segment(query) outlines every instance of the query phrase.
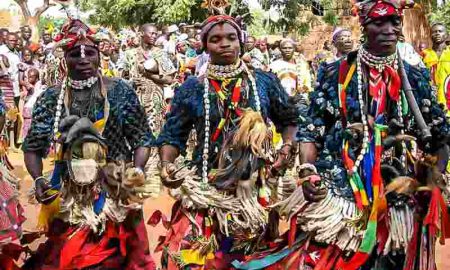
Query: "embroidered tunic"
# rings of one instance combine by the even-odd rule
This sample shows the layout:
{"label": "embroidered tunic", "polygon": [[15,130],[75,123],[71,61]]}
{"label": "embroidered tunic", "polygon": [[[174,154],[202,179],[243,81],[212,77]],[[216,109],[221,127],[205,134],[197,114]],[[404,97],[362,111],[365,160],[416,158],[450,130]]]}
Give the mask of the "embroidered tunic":
{"label": "embroidered tunic", "polygon": [[[108,150],[108,159],[113,160],[121,160],[132,161],[132,151],[140,146],[149,147],[153,145],[154,138],[148,126],[144,112],[134,91],[131,87],[122,80],[115,79],[109,89],[107,94],[110,105],[110,112],[103,135],[106,139]],[[34,151],[38,152],[43,156],[47,155],[53,135],[53,126],[57,102],[59,95],[60,87],[54,87],[47,90],[38,100],[35,105],[33,112],[33,119],[29,133],[24,142],[23,147],[24,152]],[[103,118],[103,110],[104,102],[98,91],[94,98],[96,100],[90,107],[88,115],[92,122],[96,121]],[[71,113],[80,115],[80,104],[72,104]],[[62,118],[66,117],[64,111]]]}
{"label": "embroidered tunic", "polygon": [[[105,230],[101,235],[95,234],[89,226],[85,226],[80,229],[79,224],[70,224],[63,216],[53,219],[46,235],[51,235],[25,263],[24,269],[55,269],[68,268],[64,264],[70,263],[70,268],[85,269],[84,265],[89,265],[88,269],[145,269],[152,270],[156,268],[150,254],[142,210],[130,210],[123,222],[113,222],[109,219]],[[155,141],[147,123],[144,112],[133,89],[121,79],[109,79],[113,81],[107,86],[107,96],[110,106],[109,114],[103,134],[107,148],[107,161],[131,161],[133,152],[137,147],[150,147]],[[23,144],[23,152],[33,151],[44,157],[48,152],[53,134],[53,125],[55,120],[56,106],[60,91],[60,86],[48,89],[38,100],[33,111],[33,117],[30,131]],[[90,98],[92,102],[77,102],[73,100],[70,110],[71,115],[86,116],[93,122],[103,118],[104,100],[94,85],[94,94]],[[71,235],[78,239],[80,234],[85,236],[70,253],[71,259],[67,260],[66,256],[68,252],[66,248],[73,245]],[[106,195],[101,191],[99,198]],[[93,245],[97,251],[94,255]],[[84,261],[79,258],[89,258]],[[66,116],[63,112],[62,119]],[[126,247],[125,251],[122,247]]]}
{"label": "embroidered tunic", "polygon": [[[341,120],[341,116],[339,108],[338,85],[339,67],[342,60],[322,65],[319,72],[317,81],[321,83],[311,95],[311,105],[308,115],[302,123],[299,132],[299,141],[304,142],[314,142],[317,146],[319,155],[315,165],[322,176],[326,179],[330,180],[331,188],[336,194],[351,200],[353,199],[352,190],[347,180],[347,175],[342,158],[342,143],[345,132]],[[414,95],[420,109],[430,103],[430,109],[428,113],[422,112],[426,122],[431,123],[432,119],[439,117],[445,119],[445,115],[433,96],[431,87],[429,83],[430,79],[427,69],[412,66],[404,61],[404,67],[411,85],[414,90]],[[358,99],[358,85],[356,71],[347,87],[347,122],[352,123],[361,123],[360,105]],[[450,131],[448,126],[445,122],[432,129],[434,143],[436,144]],[[398,106],[393,102],[388,102],[387,109],[388,117],[398,116]],[[362,144],[358,143],[350,146],[349,153],[350,157],[355,160]],[[411,122],[406,127],[406,133],[419,138],[415,125]],[[368,93],[368,83],[363,83],[363,92]],[[405,119],[413,119],[410,110]],[[419,144],[419,148],[424,148]],[[437,145],[433,145],[435,150]]]}
{"label": "embroidered tunic", "polygon": [[[161,133],[157,139],[157,145],[160,146],[168,144],[177,147],[183,154],[186,150],[186,143],[191,129],[194,127],[198,135],[197,141],[199,142],[193,153],[193,161],[197,164],[201,164],[201,154],[203,151],[205,117],[203,96],[204,90],[204,84],[195,77],[190,77],[181,87],[177,89],[172,104],[171,112],[168,114],[167,121]],[[280,133],[286,127],[290,125],[297,125],[298,117],[298,113],[296,108],[292,103],[288,101],[288,95],[274,74],[263,72],[256,69],[256,83],[261,104],[261,111],[264,119],[270,119],[275,125]],[[210,87],[210,94],[211,107],[210,112],[210,119],[212,134],[218,125],[222,116],[219,110],[217,94]],[[255,99],[248,81],[246,86],[242,88],[241,100],[238,107],[255,109]],[[216,155],[222,142],[219,139],[216,143],[211,143],[209,149],[213,149],[214,153],[210,155],[210,164],[213,164],[216,159]]]}

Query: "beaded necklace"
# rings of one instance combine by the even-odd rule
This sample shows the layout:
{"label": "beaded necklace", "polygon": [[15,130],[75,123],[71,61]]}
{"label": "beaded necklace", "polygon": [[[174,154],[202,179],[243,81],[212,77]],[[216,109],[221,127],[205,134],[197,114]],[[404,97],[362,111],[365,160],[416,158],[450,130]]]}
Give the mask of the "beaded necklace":
{"label": "beaded necklace", "polygon": [[93,86],[98,80],[98,78],[97,76],[93,76],[89,78],[84,80],[74,80],[70,78],[68,78],[67,82],[69,86],[73,89],[80,90],[85,88],[89,88]]}
{"label": "beaded necklace", "polygon": [[[53,128],[53,139],[55,143],[58,139],[59,135],[59,126],[61,119],[62,115],[63,105],[65,107],[66,115],[70,115],[69,105],[70,107],[69,100],[68,89],[72,87],[69,83],[70,78],[69,80],[66,76],[63,81],[60,93],[57,102],[55,117]],[[105,98],[103,118],[99,120],[95,123],[99,130],[98,130],[100,134],[103,132],[106,122],[109,116],[109,112],[110,106],[109,102],[107,98],[107,93],[100,75],[99,74],[96,81],[99,81],[101,95]]]}
{"label": "beaded necklace", "polygon": [[[372,68],[377,68],[379,73],[386,68],[393,68],[390,66],[397,63],[397,54],[385,58],[387,59],[375,58],[361,48],[357,57],[356,64],[358,87],[358,97],[360,108],[361,118],[363,125],[364,137],[361,151],[354,164],[348,155],[348,142],[344,141],[343,152],[344,162],[350,174],[349,179],[354,195],[356,204],[359,210],[370,212],[361,245],[358,250],[354,258],[367,258],[374,249],[377,243],[379,212],[384,208],[387,203],[383,189],[383,180],[381,174],[381,160],[383,148],[382,143],[382,133],[386,131],[388,127],[386,125],[378,124],[376,119],[373,129],[373,135],[370,136],[368,123],[366,113],[364,101],[362,63],[366,64]],[[366,187],[359,176],[359,167],[364,159],[364,170],[366,173]],[[372,207],[370,205],[366,194],[372,195]],[[346,61],[341,64],[340,72],[345,69]],[[352,76],[351,71],[346,76]],[[345,92],[346,88],[338,90]],[[401,100],[398,108],[401,109]],[[402,117],[400,109],[399,116]],[[388,95],[385,91],[383,95]],[[346,114],[342,114],[344,119]],[[341,113],[343,108],[341,107]]]}
{"label": "beaded necklace", "polygon": [[358,55],[359,56],[361,61],[370,67],[376,69],[380,72],[384,70],[386,66],[393,66],[396,70],[398,69],[397,56],[397,52],[391,55],[385,57],[375,56],[370,53],[362,46],[359,50]]}
{"label": "beaded necklace", "polygon": [[[362,65],[365,64],[372,68],[376,68],[382,71],[387,65],[392,65],[397,66],[397,54],[382,58],[371,55],[361,47],[357,56],[356,62],[349,67],[347,61],[343,61],[339,69],[339,102],[342,120],[345,127],[347,123],[346,90],[356,69],[357,74],[357,85],[359,108],[361,115],[361,119],[363,126],[363,140],[360,152],[354,162],[350,157],[348,152],[349,148],[349,142],[344,140],[342,148],[343,161],[348,172],[350,185],[354,193],[356,203],[359,209],[369,206],[369,197],[372,197],[372,188],[374,188],[373,197],[376,197],[382,184],[380,178],[381,176],[377,169],[380,165],[381,153],[381,134],[386,128],[386,126],[375,124],[374,129],[374,135],[370,134],[366,108],[363,89],[363,78]],[[373,179],[366,179],[368,182],[365,187],[359,174],[359,169],[369,151],[374,151],[375,160],[373,162]],[[396,104],[398,105],[400,121],[403,122],[402,115],[402,105],[401,100]],[[373,148],[371,144],[373,138]]]}
{"label": "beaded necklace", "polygon": [[[244,72],[248,77],[251,83],[252,88],[255,101],[255,110],[260,113],[261,109],[261,105],[259,96],[256,85],[256,81],[243,62],[239,61],[236,65],[223,66],[219,66],[207,64],[207,71],[208,76],[205,76],[204,81],[204,90],[203,99],[205,114],[205,130],[204,145],[202,159],[202,182],[206,184],[208,181],[208,166],[210,142],[211,138],[210,137],[211,133],[210,116],[211,101],[209,96],[210,92],[210,82],[209,77],[215,79],[219,77],[228,79],[233,78],[240,74]],[[237,107],[237,101],[235,106]],[[219,94],[217,95],[221,98]]]}
{"label": "beaded necklace", "polygon": [[240,74],[246,70],[246,66],[241,60],[237,60],[236,64],[228,65],[218,65],[208,64],[207,71],[207,77],[214,79],[223,80],[234,78],[235,78]]}

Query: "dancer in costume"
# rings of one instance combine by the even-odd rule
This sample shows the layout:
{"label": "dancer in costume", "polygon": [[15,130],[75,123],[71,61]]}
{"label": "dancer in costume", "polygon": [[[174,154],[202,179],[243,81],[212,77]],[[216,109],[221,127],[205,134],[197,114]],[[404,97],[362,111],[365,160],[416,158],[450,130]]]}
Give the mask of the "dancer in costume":
{"label": "dancer in costume", "polygon": [[[23,145],[26,168],[35,181],[35,198],[42,204],[38,225],[46,229],[47,239],[25,263],[24,269],[155,269],[155,265],[150,255],[146,230],[143,222],[142,201],[150,195],[143,171],[149,155],[149,148],[154,140],[145,117],[145,114],[133,89],[121,79],[103,77],[99,73],[99,58],[98,41],[89,27],[79,20],[70,20],[63,28],[56,41],[64,49],[68,73],[62,84],[49,88],[37,101],[34,108],[31,127]],[[44,176],[42,159],[47,156],[51,144],[55,147],[56,157],[54,170],[50,176]]]}
{"label": "dancer in costume", "polygon": [[[164,269],[231,269],[230,263],[233,259],[242,258],[257,249],[271,232],[278,232],[277,228],[272,231],[266,226],[269,218],[268,210],[264,208],[277,193],[277,188],[270,194],[268,178],[287,166],[297,128],[297,109],[289,100],[278,79],[272,74],[257,70],[251,73],[240,57],[243,49],[243,34],[240,26],[232,17],[221,15],[209,17],[203,24],[202,31],[203,46],[210,56],[205,75],[200,77],[190,77],[176,92],[167,121],[157,141],[160,148],[160,169],[163,183],[171,189],[171,194],[178,200],[173,209],[168,233],[158,249],[164,251],[162,264]],[[196,130],[197,142],[192,162],[182,168],[174,164],[177,157],[185,153],[189,132],[193,126]],[[274,163],[271,134],[267,126],[268,118],[276,125],[278,132],[282,133],[284,143]],[[158,221],[162,213],[156,212],[150,220],[152,224]]]}
{"label": "dancer in costume", "polygon": [[311,95],[311,106],[307,117],[300,130],[302,164],[299,169],[298,189],[286,200],[271,206],[290,221],[290,229],[281,243],[264,253],[257,253],[250,260],[233,264],[238,269],[318,269],[322,270],[341,269],[346,270],[369,269],[398,270],[435,269],[435,246],[438,236],[442,244],[449,235],[447,208],[441,195],[444,185],[436,153],[448,140],[449,129],[444,113],[433,98],[427,70],[412,66],[398,56],[396,46],[402,26],[402,10],[413,5],[414,1],[386,0],[357,2],[358,11],[366,41],[357,52],[351,52],[347,58],[322,66],[318,78],[320,85]]}
{"label": "dancer in costume", "polygon": [[291,96],[295,96],[298,94],[304,94],[310,92],[312,88],[311,83],[311,77],[309,69],[308,63],[300,58],[295,58],[294,55],[295,45],[294,41],[289,39],[285,39],[280,42],[280,46],[282,55],[282,59],[277,60],[271,63],[270,67],[271,71],[275,73],[281,81],[282,84],[287,93]]}
{"label": "dancer in costume", "polygon": [[433,44],[432,48],[428,48],[422,51],[423,61],[426,66],[430,71],[433,84],[436,88],[436,92],[437,98],[438,103],[446,106],[446,109],[450,109],[450,104],[447,104],[447,99],[446,97],[447,89],[445,89],[445,81],[450,74],[450,49],[446,44],[448,36],[445,24],[439,23],[434,23],[431,28],[431,36]]}

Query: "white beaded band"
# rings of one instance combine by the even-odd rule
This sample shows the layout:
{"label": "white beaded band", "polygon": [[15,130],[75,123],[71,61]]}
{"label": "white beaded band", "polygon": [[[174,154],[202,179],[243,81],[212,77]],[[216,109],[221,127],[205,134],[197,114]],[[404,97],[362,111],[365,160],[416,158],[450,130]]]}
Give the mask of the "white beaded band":
{"label": "white beaded band", "polygon": [[[210,111],[211,105],[209,97],[209,81],[208,76],[205,76],[204,83],[204,92],[203,96],[205,115],[205,132],[203,152],[202,159],[202,183],[208,183],[208,173],[209,151],[211,130],[210,119]],[[253,93],[255,100],[255,110],[260,113],[261,110],[261,106],[259,94],[257,90],[256,83],[255,79],[244,64],[242,64],[245,68],[245,70],[251,83],[251,88],[252,86]],[[207,71],[209,67],[209,64],[207,64]]]}

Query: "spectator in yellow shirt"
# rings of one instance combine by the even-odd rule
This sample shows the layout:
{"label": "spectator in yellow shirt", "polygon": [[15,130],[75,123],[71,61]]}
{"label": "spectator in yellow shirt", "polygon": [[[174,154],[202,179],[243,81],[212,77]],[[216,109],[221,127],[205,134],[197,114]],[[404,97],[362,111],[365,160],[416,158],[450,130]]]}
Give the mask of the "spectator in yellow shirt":
{"label": "spectator in yellow shirt", "polygon": [[432,48],[425,49],[422,53],[424,58],[423,57],[423,61],[426,66],[430,71],[433,85],[437,88],[437,101],[441,104],[446,105],[446,94],[444,88],[444,83],[446,79],[450,74],[450,47],[447,46],[446,41],[448,36],[446,28],[444,24],[440,23],[436,23],[432,25],[431,31],[431,35],[433,43]]}

